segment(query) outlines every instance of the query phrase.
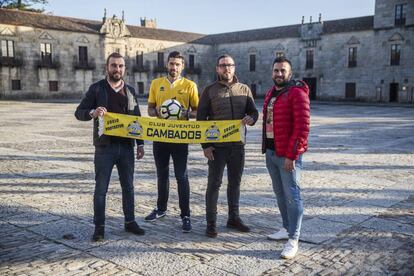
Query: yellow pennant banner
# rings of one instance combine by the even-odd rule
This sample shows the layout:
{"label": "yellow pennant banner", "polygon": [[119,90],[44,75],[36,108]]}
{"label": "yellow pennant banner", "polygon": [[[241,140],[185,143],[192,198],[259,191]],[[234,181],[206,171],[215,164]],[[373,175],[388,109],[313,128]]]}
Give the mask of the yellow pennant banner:
{"label": "yellow pennant banner", "polygon": [[163,119],[127,115],[107,112],[104,116],[99,125],[99,134],[100,134],[153,141],[175,143],[213,143],[236,142],[240,141],[245,142],[245,127],[240,120],[206,121],[167,120]]}

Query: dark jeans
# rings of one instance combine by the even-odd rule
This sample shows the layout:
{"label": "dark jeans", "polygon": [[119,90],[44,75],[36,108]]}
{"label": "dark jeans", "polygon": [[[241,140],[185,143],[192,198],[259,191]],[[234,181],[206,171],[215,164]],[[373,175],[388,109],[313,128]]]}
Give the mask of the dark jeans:
{"label": "dark jeans", "polygon": [[209,168],[208,171],[208,183],[206,193],[206,219],[208,223],[215,222],[217,215],[217,203],[219,194],[219,190],[222,183],[222,179],[225,166],[227,165],[228,185],[227,190],[228,212],[228,217],[235,220],[239,219],[239,208],[240,188],[241,178],[243,173],[245,157],[244,145],[230,145],[232,146],[216,147],[214,151],[214,161],[208,161]]}
{"label": "dark jeans", "polygon": [[94,221],[95,225],[105,225],[105,216],[106,196],[110,180],[113,167],[116,165],[122,190],[122,205],[125,218],[125,222],[130,222],[135,221],[134,208],[134,188],[133,184],[134,164],[134,148],[131,144],[121,143],[112,143],[105,146],[96,146],[94,162],[95,166],[95,180],[96,180],[94,196]]}
{"label": "dark jeans", "polygon": [[176,177],[179,200],[179,205],[181,212],[181,219],[185,216],[190,216],[189,200],[190,194],[190,190],[187,169],[188,144],[178,144],[158,142],[153,142],[153,151],[157,172],[157,180],[158,192],[157,209],[161,211],[166,211],[169,195],[169,167],[170,155],[173,160],[175,179]]}

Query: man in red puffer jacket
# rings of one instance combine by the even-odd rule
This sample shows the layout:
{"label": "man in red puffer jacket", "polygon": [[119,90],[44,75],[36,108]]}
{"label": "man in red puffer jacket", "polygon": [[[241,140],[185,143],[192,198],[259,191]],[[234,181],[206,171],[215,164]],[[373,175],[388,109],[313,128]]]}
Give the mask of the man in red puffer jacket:
{"label": "man in red puffer jacket", "polygon": [[275,84],[266,94],[263,109],[263,129],[262,152],[266,154],[266,166],[270,175],[277,202],[283,221],[283,228],[277,232],[268,236],[269,239],[276,240],[288,239],[281,254],[282,258],[289,259],[293,258],[296,254],[298,250],[298,243],[303,213],[303,205],[300,193],[299,181],[300,179],[300,171],[302,167],[302,155],[307,149],[307,141],[310,125],[310,113],[309,88],[304,82],[292,80],[292,69],[291,62],[287,59],[282,57],[274,59],[272,78]]}

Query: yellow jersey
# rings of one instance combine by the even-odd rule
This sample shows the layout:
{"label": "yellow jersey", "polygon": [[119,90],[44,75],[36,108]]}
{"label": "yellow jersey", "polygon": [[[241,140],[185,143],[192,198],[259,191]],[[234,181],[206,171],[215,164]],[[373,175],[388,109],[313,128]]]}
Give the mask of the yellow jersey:
{"label": "yellow jersey", "polygon": [[155,104],[157,108],[165,101],[168,99],[176,99],[187,110],[190,106],[193,110],[197,109],[199,100],[198,93],[197,85],[192,81],[182,77],[171,84],[167,77],[162,77],[160,78],[154,79],[151,83],[149,95],[148,99],[148,103]]}

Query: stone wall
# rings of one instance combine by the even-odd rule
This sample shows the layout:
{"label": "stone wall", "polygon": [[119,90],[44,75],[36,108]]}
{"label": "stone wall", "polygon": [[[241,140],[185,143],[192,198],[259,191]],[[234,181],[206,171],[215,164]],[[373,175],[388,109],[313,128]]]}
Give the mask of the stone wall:
{"label": "stone wall", "polygon": [[[330,100],[391,101],[391,85],[397,85],[397,91],[394,100],[401,102],[414,102],[414,71],[411,66],[414,62],[414,6],[412,1],[389,0],[377,0],[373,28],[362,31],[324,33],[324,24],[320,18],[318,22],[298,24],[298,32],[289,38],[247,41],[232,43],[200,44],[136,37],[132,36],[122,19],[104,17],[100,31],[95,33],[86,33],[65,31],[0,24],[0,39],[14,41],[17,64],[0,66],[0,98],[18,98],[37,97],[42,98],[81,97],[92,83],[104,77],[105,73],[105,59],[111,52],[118,51],[125,57],[127,66],[126,81],[139,90],[138,82],[143,84],[143,95],[148,95],[151,80],[166,74],[158,66],[158,52],[164,52],[164,64],[170,51],[177,50],[185,55],[187,69],[189,54],[195,57],[195,70],[184,71],[184,75],[197,83],[200,91],[215,79],[215,63],[218,56],[227,53],[233,56],[237,65],[236,72],[241,82],[256,87],[256,96],[263,96],[269,87],[273,85],[271,78],[272,62],[278,53],[282,53],[292,61],[295,79],[310,79],[316,83],[311,99]],[[50,43],[52,50],[52,66],[40,66],[40,43]],[[406,3],[406,25],[395,26],[395,5]],[[401,51],[400,64],[396,66],[390,65],[391,53],[391,45],[399,45]],[[79,46],[88,47],[88,66],[79,66]],[[357,67],[348,67],[349,47],[357,48]],[[305,69],[307,50],[314,50],[314,65],[312,69]],[[346,98],[346,83],[355,84],[355,96]],[[136,54],[143,51],[143,68],[136,68]],[[21,80],[21,90],[11,90],[12,80]],[[255,55],[256,61],[255,71],[250,70],[250,55]],[[50,91],[50,81],[58,81],[58,91]]]}
{"label": "stone wall", "polygon": [[[0,37],[3,39],[15,41],[15,54],[16,58],[22,60],[22,64],[17,67],[13,67],[5,66],[1,67],[1,97],[15,98],[28,97],[51,97],[55,98],[64,97],[72,97],[78,94],[91,84],[93,80],[98,79],[102,74],[102,70],[95,70],[97,67],[96,61],[103,59],[101,43],[99,36],[89,34],[36,29],[28,27],[5,25],[0,25],[0,30],[8,29],[12,31],[13,35]],[[88,47],[88,59],[92,70],[75,69],[76,63],[78,59],[78,46],[84,46]],[[41,60],[40,55],[40,43],[46,43],[51,44],[52,62],[51,66],[38,66]],[[11,84],[12,80],[21,80],[21,90],[11,90]],[[49,92],[49,81],[58,81],[58,91],[53,92]]]}
{"label": "stone wall", "polygon": [[[185,74],[188,78],[203,86],[214,79],[211,69],[214,65],[209,62],[213,46],[197,44],[192,44],[127,37],[123,38],[109,38],[99,35],[36,29],[25,27],[6,25],[0,25],[0,30],[11,29],[14,35],[2,36],[2,39],[13,40],[15,44],[15,56],[23,61],[22,65],[18,67],[2,66],[1,71],[1,97],[9,98],[36,97],[42,98],[75,97],[82,96],[92,83],[104,77],[105,73],[105,59],[111,53],[119,49],[121,54],[125,57],[127,65],[126,81],[138,89],[138,82],[144,82],[144,94],[148,94],[150,83],[152,79],[163,75],[163,73],[158,73],[154,70],[157,65],[157,52],[164,52],[165,63],[169,52],[176,50],[180,51],[186,56],[188,65],[188,54],[195,55],[195,68],[201,68],[201,74]],[[40,60],[40,43],[50,43],[52,48],[52,66],[57,68],[37,67]],[[78,59],[78,52],[79,46],[86,46],[88,50],[88,62],[90,69],[75,69]],[[144,64],[148,71],[142,72],[134,72],[135,59],[138,51],[142,51],[144,55]],[[21,80],[21,90],[13,91],[11,87],[11,80]],[[58,81],[58,92],[49,92],[49,81]]]}
{"label": "stone wall", "polygon": [[[262,96],[273,83],[271,79],[271,72],[272,62],[278,52],[283,52],[285,56],[291,60],[295,79],[316,78],[316,98],[322,100],[338,100],[345,99],[345,89],[346,83],[355,83],[356,93],[354,100],[367,101],[389,101],[389,85],[394,82],[399,84],[398,102],[413,102],[413,89],[414,71],[410,64],[414,64],[414,48],[412,44],[414,34],[411,28],[395,28],[385,30],[376,31],[372,30],[346,33],[322,34],[320,40],[315,40],[315,46],[308,47],[307,42],[297,38],[281,39],[225,44],[219,44],[216,48],[215,57],[226,52],[235,58],[237,75],[241,81],[249,85],[256,84],[257,88],[257,95]],[[391,44],[401,44],[401,57],[399,66],[390,66]],[[357,47],[357,67],[348,67],[348,52],[350,47]],[[312,49],[314,53],[314,64],[313,69],[305,69],[307,49]],[[249,56],[252,54],[256,55],[256,71],[252,72],[249,69]]]}

